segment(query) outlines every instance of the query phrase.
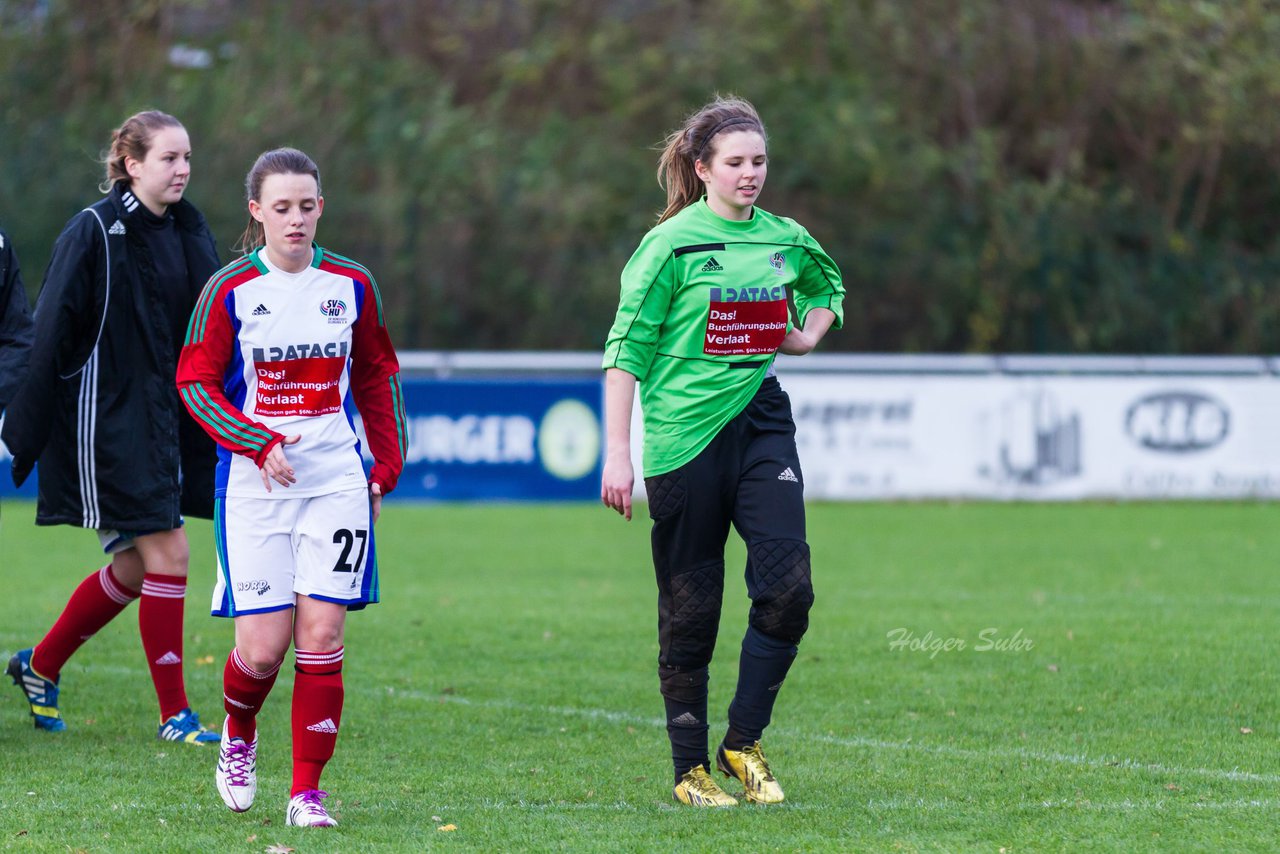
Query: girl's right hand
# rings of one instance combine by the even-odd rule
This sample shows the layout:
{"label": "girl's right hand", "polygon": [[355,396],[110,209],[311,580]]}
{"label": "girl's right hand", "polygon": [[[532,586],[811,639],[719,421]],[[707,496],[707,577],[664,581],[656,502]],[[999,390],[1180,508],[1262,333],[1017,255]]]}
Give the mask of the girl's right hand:
{"label": "girl's right hand", "polygon": [[605,506],[610,507],[630,521],[632,517],[632,496],[634,485],[634,473],[629,454],[610,454],[606,458],[602,476],[601,499]]}
{"label": "girl's right hand", "polygon": [[268,493],[272,491],[271,480],[275,481],[286,488],[296,482],[296,478],[294,470],[288,461],[283,449],[285,445],[294,445],[301,439],[300,435],[287,436],[278,444],[271,448],[260,470],[262,481]]}

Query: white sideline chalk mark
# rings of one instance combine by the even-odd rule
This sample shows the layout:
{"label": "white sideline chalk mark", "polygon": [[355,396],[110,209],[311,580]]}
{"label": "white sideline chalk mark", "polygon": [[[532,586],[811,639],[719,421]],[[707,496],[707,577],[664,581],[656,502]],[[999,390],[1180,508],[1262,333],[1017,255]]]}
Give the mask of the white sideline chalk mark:
{"label": "white sideline chalk mark", "polygon": [[[1236,769],[1186,768],[1117,757],[1097,757],[1048,751],[1018,750],[990,750],[875,739],[864,737],[847,737],[801,732],[780,727],[772,732],[800,740],[818,741],[840,747],[912,752],[971,759],[1001,758],[1058,764],[1102,770],[1113,769],[1144,772],[1173,778],[1193,776],[1212,780],[1280,785],[1280,774],[1263,774]],[[663,718],[599,709],[530,705],[507,700],[474,700],[455,695],[433,694],[384,686],[387,695],[422,701],[447,703],[465,706],[576,717],[624,724],[663,728],[666,722]],[[95,665],[93,670],[121,675],[143,675],[142,669],[116,665]],[[1251,806],[1271,808],[1277,805],[1275,801],[1239,801],[1243,809]],[[1210,802],[1196,805],[1205,808],[1230,808]],[[1068,806],[1076,802],[1063,802],[1057,806]]]}
{"label": "white sideline chalk mark", "polygon": [[[799,740],[815,741],[847,748],[869,748],[875,750],[913,752],[970,759],[997,759],[1023,760],[1090,768],[1138,771],[1175,778],[1191,776],[1223,781],[1274,784],[1280,783],[1280,774],[1263,774],[1234,769],[1186,768],[1117,757],[1097,757],[1048,751],[992,749],[988,750],[900,741],[892,741],[862,737],[846,737],[811,733],[779,728],[774,733]],[[609,710],[556,706],[538,706],[506,700],[473,700],[455,695],[437,695],[388,688],[390,695],[423,701],[569,717],[662,728],[665,724],[665,719]]]}
{"label": "white sideline chalk mark", "polygon": [[[1045,801],[1029,801],[1008,805],[1008,810],[1068,810],[1092,812],[1135,812],[1181,810],[1229,811],[1234,810],[1280,810],[1280,799],[1239,799],[1228,801],[1180,801],[1173,799],[1102,801],[1056,799]],[[454,812],[481,810],[555,813],[572,812],[649,813],[655,806],[661,810],[681,811],[683,807],[663,801],[637,803],[615,802],[603,803],[508,801],[482,799],[473,803],[433,804],[431,810]],[[927,800],[920,799],[875,799],[854,803],[874,813],[904,811],[954,814],[957,809],[972,807],[950,799]],[[829,804],[800,804],[788,802],[769,807],[770,812],[820,812],[829,815],[831,808]],[[389,811],[389,807],[374,807],[366,805],[362,808],[368,812]]]}
{"label": "white sideline chalk mark", "polygon": [[[1227,801],[1182,801],[1172,798],[1142,800],[1125,799],[1120,801],[1091,801],[1087,799],[1059,799],[1020,802],[1008,805],[1005,809],[1012,810],[1040,809],[1045,810],[1065,809],[1099,812],[1162,811],[1174,809],[1197,809],[1214,811],[1260,809],[1273,810],[1280,809],[1280,799],[1238,799]],[[934,800],[904,798],[884,800],[871,799],[863,804],[870,811],[954,812],[969,806],[948,798]]]}

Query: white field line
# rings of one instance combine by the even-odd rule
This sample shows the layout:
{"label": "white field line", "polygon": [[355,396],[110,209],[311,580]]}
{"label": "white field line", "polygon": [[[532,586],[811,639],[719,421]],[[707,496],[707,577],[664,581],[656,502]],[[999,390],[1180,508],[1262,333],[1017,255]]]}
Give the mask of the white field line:
{"label": "white field line", "polygon": [[[772,733],[804,741],[815,741],[842,748],[908,752],[982,760],[999,759],[1020,760],[1087,768],[1142,772],[1174,779],[1181,777],[1197,777],[1210,780],[1274,785],[1280,783],[1280,774],[1258,773],[1234,769],[1180,767],[1120,757],[1097,756],[1025,749],[979,749],[905,741],[893,741],[857,736],[845,737],[776,727]],[[420,701],[605,721],[612,723],[658,728],[665,728],[664,718],[600,709],[526,704],[508,700],[473,700],[462,696],[395,689],[389,686],[384,689],[387,695]],[[94,671],[141,677],[150,675],[139,668],[116,665],[94,664]],[[1245,806],[1274,806],[1273,801],[1238,801]],[[1064,802],[1057,806],[1086,806],[1087,802]]]}
{"label": "white field line", "polygon": [[[1239,799],[1230,801],[1184,802],[1163,799],[1145,800],[1126,800],[1105,802],[1056,800],[1022,802],[1001,807],[1008,812],[1061,810],[1096,812],[1206,811],[1215,812],[1253,810],[1280,811],[1280,799]],[[577,812],[648,813],[654,809],[680,811],[682,807],[665,801],[636,803],[618,802],[598,803],[484,800],[472,803],[431,805],[431,809],[444,816],[447,812],[518,810],[524,812],[567,813]],[[972,809],[972,804],[945,799],[932,800],[921,799],[876,799],[852,803],[874,813],[899,811],[956,813],[961,810]],[[830,814],[830,804],[807,804],[785,803],[769,807],[769,811],[805,812],[817,811]],[[366,804],[361,808],[371,811],[392,809],[385,805],[381,808]]]}
{"label": "white field line", "polygon": [[[1188,768],[1117,757],[1092,757],[1086,755],[1024,749],[978,749],[903,741],[891,741],[857,736],[846,737],[778,728],[773,733],[799,740],[819,742],[845,748],[913,752],[969,759],[1010,759],[1093,768],[1144,772],[1169,777],[1199,777],[1212,780],[1266,784],[1280,784],[1280,774],[1262,774],[1234,769]],[[665,721],[661,718],[608,710],[559,706],[538,706],[507,700],[473,700],[455,695],[439,695],[387,688],[388,695],[422,701],[533,713],[551,716],[572,717],[649,727],[665,728]]]}

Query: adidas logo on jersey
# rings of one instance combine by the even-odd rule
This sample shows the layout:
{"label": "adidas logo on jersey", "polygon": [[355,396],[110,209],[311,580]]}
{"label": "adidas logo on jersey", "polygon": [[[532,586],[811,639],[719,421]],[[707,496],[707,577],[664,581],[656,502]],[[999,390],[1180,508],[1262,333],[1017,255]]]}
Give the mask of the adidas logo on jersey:
{"label": "adidas logo on jersey", "polygon": [[118,219],[110,228],[107,232],[111,235],[122,235],[126,234],[126,229],[124,223]]}
{"label": "adidas logo on jersey", "polygon": [[701,272],[722,272],[724,269],[722,265],[718,263],[714,257],[711,257],[700,269]]}
{"label": "adidas logo on jersey", "polygon": [[799,482],[791,467],[787,467],[777,478],[782,481]]}
{"label": "adidas logo on jersey", "polygon": [[182,659],[172,651],[168,651],[164,655],[157,659],[154,663],[158,665],[172,665],[181,664]]}
{"label": "adidas logo on jersey", "polygon": [[307,730],[320,733],[331,734],[335,734],[339,731],[331,718],[326,718],[325,720],[308,726]]}
{"label": "adidas logo on jersey", "polygon": [[272,314],[263,304],[260,304],[253,310],[252,315],[255,316],[262,316]]}

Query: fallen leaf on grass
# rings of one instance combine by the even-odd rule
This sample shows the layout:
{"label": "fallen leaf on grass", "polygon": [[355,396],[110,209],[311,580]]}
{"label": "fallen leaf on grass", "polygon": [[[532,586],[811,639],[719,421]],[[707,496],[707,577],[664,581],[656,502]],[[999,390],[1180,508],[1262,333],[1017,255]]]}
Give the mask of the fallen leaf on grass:
{"label": "fallen leaf on grass", "polygon": [[1165,786],[1165,788],[1170,791],[1179,791],[1181,790],[1179,786],[1173,783],[1170,783]]}
{"label": "fallen leaf on grass", "polygon": [[281,844],[277,843],[267,847],[265,850],[266,854],[292,854],[295,850],[294,848]]}
{"label": "fallen leaf on grass", "polygon": [[1240,727],[1240,733],[1246,735],[1253,734],[1253,729],[1248,727]]}
{"label": "fallen leaf on grass", "polygon": [[1049,672],[1055,672],[1053,673],[1059,672],[1059,666],[1056,664],[1048,664],[1047,668]]}
{"label": "fallen leaf on grass", "polygon": [[246,840],[247,843],[252,843],[256,841],[258,837],[257,834],[251,834]]}
{"label": "fallen leaf on grass", "polygon": [[213,655],[205,655],[207,656],[198,657],[195,662],[200,665],[209,665],[213,664],[215,660]]}
{"label": "fallen leaf on grass", "polygon": [[433,815],[430,819],[434,822],[440,822],[442,821],[442,817]]}
{"label": "fallen leaf on grass", "polygon": [[450,824],[440,825],[437,829],[442,832],[450,832],[455,831],[459,828],[455,825],[451,823]]}

